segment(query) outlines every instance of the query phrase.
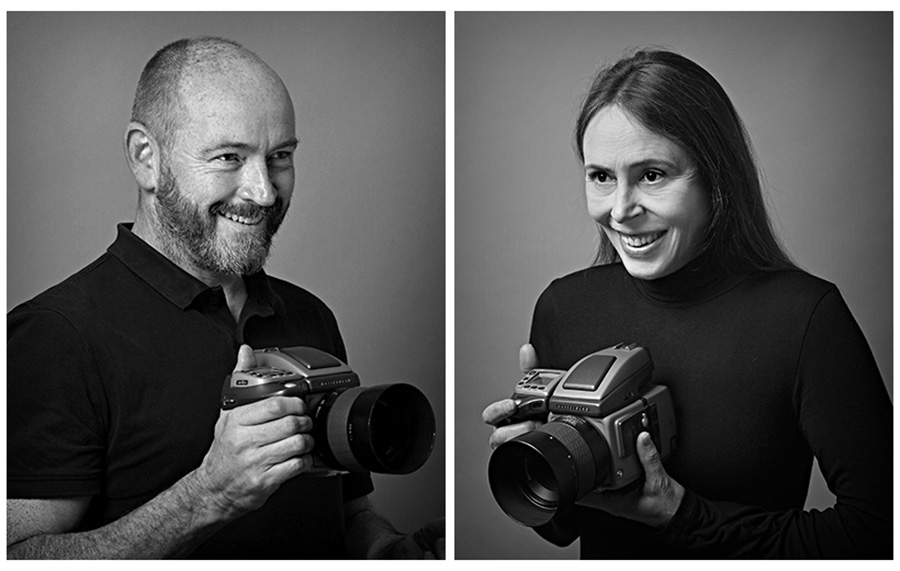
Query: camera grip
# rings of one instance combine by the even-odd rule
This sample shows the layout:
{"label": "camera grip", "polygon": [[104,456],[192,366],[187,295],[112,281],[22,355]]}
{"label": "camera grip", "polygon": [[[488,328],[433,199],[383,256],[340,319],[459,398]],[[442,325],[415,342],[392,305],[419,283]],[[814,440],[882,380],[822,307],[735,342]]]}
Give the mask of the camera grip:
{"label": "camera grip", "polygon": [[225,386],[223,390],[221,408],[225,410],[230,410],[239,406],[248,404],[274,396],[283,396],[304,398],[310,392],[308,384],[304,381],[291,380],[275,383],[264,384],[252,386],[244,386],[237,388],[231,387],[231,375],[226,377]]}
{"label": "camera grip", "polygon": [[504,424],[497,426],[500,426],[533,420],[547,420],[548,413],[546,397],[541,396],[528,396],[530,397],[513,398],[516,405],[516,410],[507,418],[502,421]]}

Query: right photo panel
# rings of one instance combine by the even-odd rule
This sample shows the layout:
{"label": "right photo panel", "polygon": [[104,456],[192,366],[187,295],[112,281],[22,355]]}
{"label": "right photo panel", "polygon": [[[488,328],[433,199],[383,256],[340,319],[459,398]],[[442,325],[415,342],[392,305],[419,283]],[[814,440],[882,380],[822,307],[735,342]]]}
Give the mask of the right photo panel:
{"label": "right photo panel", "polygon": [[881,559],[893,557],[892,332],[893,29],[891,13],[455,13],[455,557],[459,559]]}

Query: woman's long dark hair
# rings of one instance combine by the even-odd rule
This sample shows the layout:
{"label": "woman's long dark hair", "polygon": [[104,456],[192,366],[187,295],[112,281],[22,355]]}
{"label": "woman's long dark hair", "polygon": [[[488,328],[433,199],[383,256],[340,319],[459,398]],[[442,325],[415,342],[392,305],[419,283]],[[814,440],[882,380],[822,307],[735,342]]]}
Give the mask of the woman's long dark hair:
{"label": "woman's long dark hair", "polygon": [[[795,268],[774,234],[766,209],[758,171],[747,132],[731,101],[715,78],[693,61],[672,52],[660,50],[642,50],[601,69],[596,75],[581,107],[575,130],[575,146],[579,159],[584,162],[583,139],[589,122],[604,106],[617,105],[646,128],[681,145],[693,160],[705,189],[709,192],[712,215],[703,246],[727,271],[738,272]],[[611,263],[618,260],[617,253],[601,230],[597,264]]]}

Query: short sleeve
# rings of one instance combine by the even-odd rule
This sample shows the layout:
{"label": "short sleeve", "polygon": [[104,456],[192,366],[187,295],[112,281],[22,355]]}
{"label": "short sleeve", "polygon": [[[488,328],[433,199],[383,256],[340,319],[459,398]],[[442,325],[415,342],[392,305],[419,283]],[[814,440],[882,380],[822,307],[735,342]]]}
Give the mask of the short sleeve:
{"label": "short sleeve", "polygon": [[58,312],[45,308],[21,306],[8,314],[7,427],[7,489],[9,498],[50,498],[94,495],[100,493],[105,445],[103,416],[104,398],[88,348],[72,324]]}

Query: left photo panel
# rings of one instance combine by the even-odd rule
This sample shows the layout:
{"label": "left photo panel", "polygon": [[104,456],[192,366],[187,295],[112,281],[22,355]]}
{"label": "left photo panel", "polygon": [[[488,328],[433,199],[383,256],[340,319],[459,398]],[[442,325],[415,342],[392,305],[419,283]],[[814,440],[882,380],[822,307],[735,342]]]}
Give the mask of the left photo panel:
{"label": "left photo panel", "polygon": [[8,558],[130,558],[271,559],[444,558],[445,474],[445,15],[441,13],[9,13],[7,19],[7,373],[7,493]]}

